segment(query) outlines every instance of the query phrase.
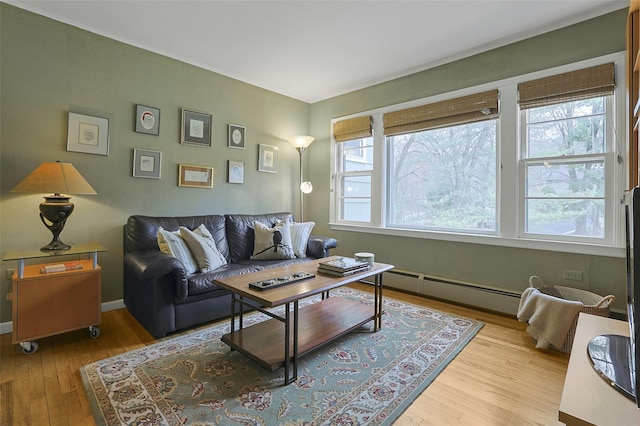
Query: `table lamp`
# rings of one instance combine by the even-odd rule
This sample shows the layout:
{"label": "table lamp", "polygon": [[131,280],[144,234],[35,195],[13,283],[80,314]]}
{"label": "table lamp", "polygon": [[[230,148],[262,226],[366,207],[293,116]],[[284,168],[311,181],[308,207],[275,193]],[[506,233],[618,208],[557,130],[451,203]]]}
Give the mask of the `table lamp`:
{"label": "table lamp", "polygon": [[64,228],[68,218],[74,210],[74,204],[70,202],[70,196],[64,194],[74,194],[93,195],[98,194],[71,163],[57,162],[44,162],[17,185],[11,192],[34,193],[52,193],[39,205],[41,221],[53,234],[52,242],[40,249],[46,251],[65,250],[71,247],[60,240],[59,235]]}

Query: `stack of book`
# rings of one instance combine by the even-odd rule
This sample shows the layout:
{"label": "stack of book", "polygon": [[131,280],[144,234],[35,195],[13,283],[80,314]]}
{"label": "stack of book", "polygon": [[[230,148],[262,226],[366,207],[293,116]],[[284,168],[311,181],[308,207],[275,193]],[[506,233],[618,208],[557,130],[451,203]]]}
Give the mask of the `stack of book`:
{"label": "stack of book", "polygon": [[347,276],[365,271],[369,269],[369,264],[366,262],[357,261],[352,258],[343,257],[343,258],[320,262],[318,268],[318,273],[342,277]]}

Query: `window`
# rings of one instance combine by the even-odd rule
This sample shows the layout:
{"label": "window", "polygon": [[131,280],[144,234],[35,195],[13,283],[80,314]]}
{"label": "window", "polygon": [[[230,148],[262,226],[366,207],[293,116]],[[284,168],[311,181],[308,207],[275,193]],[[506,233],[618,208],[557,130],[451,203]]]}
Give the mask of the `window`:
{"label": "window", "polygon": [[420,132],[392,136],[387,139],[389,150],[388,224],[392,226],[444,230],[495,231],[496,219],[496,129],[497,119],[434,129]]}
{"label": "window", "polygon": [[[618,203],[625,189],[624,170],[625,147],[624,136],[616,133],[615,128],[624,129],[625,115],[615,113],[624,110],[624,92],[614,90],[614,80],[624,81],[624,54],[615,54],[601,58],[436,96],[430,99],[381,108],[362,116],[334,121],[333,166],[331,225],[337,229],[414,237],[550,250],[559,249],[580,253],[602,254],[604,248],[616,249],[624,244],[621,227],[623,212]],[[353,120],[367,123],[366,135],[346,131],[346,135],[335,134]]]}
{"label": "window", "polygon": [[387,225],[395,227],[458,231],[467,230],[494,230],[496,221],[496,134],[496,126],[498,114],[498,90],[492,90],[384,114],[384,125],[388,150],[388,184]]}
{"label": "window", "polygon": [[605,238],[605,154],[608,150],[606,142],[607,98],[602,96],[583,100],[526,110],[524,114],[525,145],[523,162],[524,174],[524,233],[550,235],[558,237],[584,237]]}
{"label": "window", "polygon": [[341,222],[366,223],[371,223],[372,199],[373,145],[371,117],[366,116],[341,121],[334,124],[333,136],[337,144],[337,156],[338,162],[335,175],[338,183],[336,191],[337,195],[338,217]]}
{"label": "window", "polygon": [[522,148],[523,198],[523,235],[531,235],[538,238],[548,236],[558,240],[594,239],[604,241],[611,236],[613,228],[606,225],[615,222],[607,219],[606,196],[614,191],[614,186],[606,181],[608,165],[607,156],[611,157],[613,135],[611,131],[613,120],[612,100],[615,72],[613,63],[601,65],[525,82],[519,84],[519,102],[522,113]]}

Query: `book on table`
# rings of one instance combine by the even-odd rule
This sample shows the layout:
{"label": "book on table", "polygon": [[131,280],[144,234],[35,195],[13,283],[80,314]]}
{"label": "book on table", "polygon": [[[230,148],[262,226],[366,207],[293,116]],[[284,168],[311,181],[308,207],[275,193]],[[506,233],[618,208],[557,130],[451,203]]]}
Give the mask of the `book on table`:
{"label": "book on table", "polygon": [[321,268],[323,267],[318,267],[317,271],[319,274],[323,274],[340,277],[344,277],[359,273],[367,270],[370,269],[368,266],[365,267],[353,270],[342,272]]}
{"label": "book on table", "polygon": [[323,273],[340,276],[344,276],[363,271],[369,269],[369,265],[367,262],[357,261],[355,259],[343,257],[343,258],[320,262],[318,268],[318,272]]}

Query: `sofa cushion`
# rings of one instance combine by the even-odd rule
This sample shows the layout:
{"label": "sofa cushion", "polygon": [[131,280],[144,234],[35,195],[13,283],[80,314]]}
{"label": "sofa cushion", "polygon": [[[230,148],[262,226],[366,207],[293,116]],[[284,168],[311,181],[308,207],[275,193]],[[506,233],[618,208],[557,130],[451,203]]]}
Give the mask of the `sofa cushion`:
{"label": "sofa cushion", "polygon": [[185,227],[180,227],[180,235],[188,246],[199,267],[200,272],[209,272],[219,268],[227,264],[225,257],[219,251],[216,246],[212,236],[203,224],[192,231]]}
{"label": "sofa cushion", "polygon": [[[208,273],[201,273],[190,276],[187,281],[187,298],[178,302],[184,302],[191,299],[194,296],[206,293],[215,292],[223,289],[215,283],[215,279],[252,272],[254,272],[264,269],[257,265],[253,264],[244,265],[231,263]],[[214,297],[213,293],[210,295]]]}
{"label": "sofa cushion", "polygon": [[168,231],[161,227],[160,227],[157,234],[158,246],[163,253],[169,254],[181,261],[183,264],[187,275],[191,275],[199,270],[199,267],[192,254],[187,244],[180,235],[180,231]]}
{"label": "sofa cushion", "polygon": [[291,239],[290,226],[288,222],[283,223],[274,227],[268,227],[259,222],[254,222],[254,253],[250,259],[257,260],[287,259],[296,258],[293,251]]}
{"label": "sofa cushion", "polygon": [[278,213],[272,213],[251,215],[237,214],[231,214],[225,215],[226,219],[226,224],[227,238],[230,256],[230,263],[236,263],[241,261],[250,259],[254,251],[254,223],[259,222],[269,227],[273,227],[278,221],[293,221],[293,217],[291,213],[283,212]]}

